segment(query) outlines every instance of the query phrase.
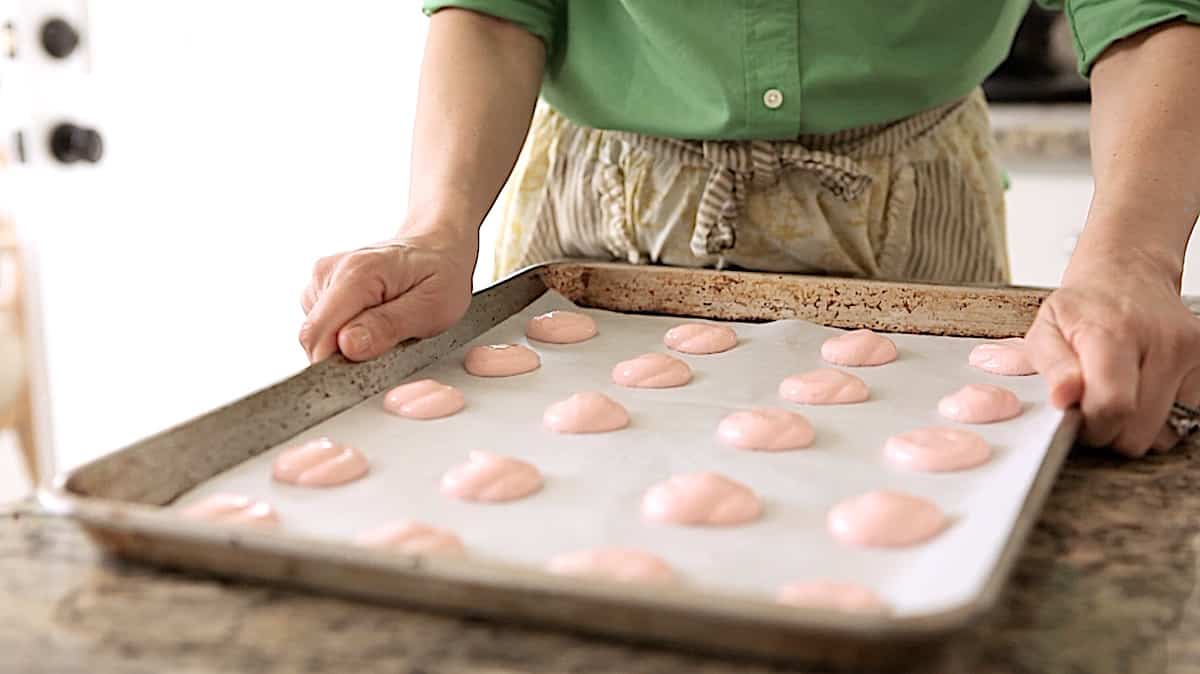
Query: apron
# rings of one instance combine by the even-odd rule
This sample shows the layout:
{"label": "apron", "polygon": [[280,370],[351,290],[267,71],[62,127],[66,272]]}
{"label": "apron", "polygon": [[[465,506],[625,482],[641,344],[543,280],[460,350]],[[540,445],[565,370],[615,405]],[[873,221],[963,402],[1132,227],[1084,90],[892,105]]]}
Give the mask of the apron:
{"label": "apron", "polygon": [[995,148],[985,99],[978,89],[964,98],[893,123],[824,134],[802,135],[793,141],[690,141],[577,126],[542,102],[535,112],[529,136],[502,197],[496,267],[497,278],[529,265],[568,257],[688,267],[738,268],[747,270],[950,283],[1005,283],[1009,281],[1002,175],[993,158]]}

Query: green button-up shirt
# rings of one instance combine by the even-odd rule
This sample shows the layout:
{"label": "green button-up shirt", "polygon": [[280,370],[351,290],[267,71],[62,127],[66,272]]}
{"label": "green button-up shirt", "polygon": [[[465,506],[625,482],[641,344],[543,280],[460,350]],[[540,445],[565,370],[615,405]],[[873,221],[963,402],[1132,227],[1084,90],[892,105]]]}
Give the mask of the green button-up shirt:
{"label": "green button-up shirt", "polygon": [[[541,95],[576,124],[689,139],[787,139],[802,133],[821,133],[895,120],[950,101],[971,91],[1003,60],[1030,0],[423,0],[427,14],[448,6],[470,9],[512,21],[544,40],[549,56]],[[1065,10],[1072,26],[1081,69],[1084,73],[1110,43],[1158,23],[1178,19],[1200,22],[1200,0],[1038,0]]]}

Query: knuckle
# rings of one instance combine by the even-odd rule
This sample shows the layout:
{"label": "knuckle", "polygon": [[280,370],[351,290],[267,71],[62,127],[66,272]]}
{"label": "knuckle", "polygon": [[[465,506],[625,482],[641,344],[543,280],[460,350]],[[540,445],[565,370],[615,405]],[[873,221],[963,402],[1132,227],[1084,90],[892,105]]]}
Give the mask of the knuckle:
{"label": "knuckle", "polygon": [[1098,409],[1098,413],[1113,419],[1125,419],[1132,415],[1136,410],[1136,401],[1130,397],[1123,395],[1116,395],[1102,401]]}
{"label": "knuckle", "polygon": [[315,289],[320,289],[325,287],[331,271],[335,264],[332,257],[322,257],[313,265],[310,285]]}
{"label": "knuckle", "polygon": [[1137,403],[1136,399],[1132,393],[1122,388],[1097,397],[1090,403],[1090,416],[1108,423],[1118,423],[1136,413]]}
{"label": "knuckle", "polygon": [[1034,321],[1044,323],[1047,327],[1060,326],[1071,322],[1078,317],[1076,309],[1078,303],[1070,290],[1060,289],[1052,293],[1041,304]]}
{"label": "knuckle", "polygon": [[1048,332],[1057,330],[1056,325],[1052,319],[1045,311],[1045,304],[1042,309],[1036,314],[1025,335],[1027,339],[1035,341],[1044,338]]}
{"label": "knuckle", "polygon": [[1179,440],[1170,429],[1164,428],[1158,432],[1151,445],[1151,450],[1158,453],[1170,451],[1177,445]]}
{"label": "knuckle", "polygon": [[1131,340],[1137,321],[1132,317],[1120,311],[1103,316],[1100,321],[1093,318],[1082,320],[1079,324],[1077,329],[1079,333],[1086,334],[1101,340],[1122,344]]}
{"label": "knuckle", "polygon": [[1145,455],[1148,451],[1150,447],[1150,440],[1128,434],[1122,434],[1112,443],[1111,448],[1116,452],[1124,456],[1131,458],[1139,458]]}
{"label": "knuckle", "polygon": [[1057,304],[1056,297],[1053,295],[1042,302],[1035,314],[1031,330],[1036,328],[1040,325],[1053,323],[1059,311]]}
{"label": "knuckle", "polygon": [[1082,435],[1086,444],[1095,447],[1103,447],[1110,446],[1117,440],[1125,426],[1121,421],[1095,410],[1085,410],[1083,422]]}
{"label": "knuckle", "polygon": [[315,343],[315,326],[311,323],[306,321],[301,326],[298,332],[298,339],[300,343],[306,350],[310,350]]}
{"label": "knuckle", "polygon": [[374,257],[359,251],[344,258],[337,266],[335,272],[338,277],[350,283],[357,283],[368,277],[375,275],[378,270],[378,265]]}
{"label": "knuckle", "polygon": [[1123,428],[1115,444],[1122,453],[1140,456],[1148,453],[1156,442],[1160,429],[1165,428],[1165,425],[1155,426],[1141,418],[1135,423],[1130,423]]}
{"label": "knuckle", "polygon": [[1169,354],[1191,356],[1193,360],[1200,358],[1200,321],[1186,320],[1188,321],[1174,323],[1165,330],[1162,338],[1164,351]]}
{"label": "knuckle", "polygon": [[1090,424],[1085,427],[1082,437],[1084,444],[1090,447],[1101,448],[1111,445],[1114,437],[1110,432],[1103,431],[1097,428],[1095,424]]}
{"label": "knuckle", "polygon": [[337,256],[326,256],[318,259],[313,266],[313,274],[314,278],[325,276],[336,264],[337,260]]}

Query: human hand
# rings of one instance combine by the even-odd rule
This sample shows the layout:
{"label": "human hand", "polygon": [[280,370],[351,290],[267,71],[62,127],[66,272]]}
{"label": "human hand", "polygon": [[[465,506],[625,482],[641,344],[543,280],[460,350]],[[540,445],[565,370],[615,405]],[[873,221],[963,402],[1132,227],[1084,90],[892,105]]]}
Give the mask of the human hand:
{"label": "human hand", "polygon": [[1079,403],[1084,418],[1083,441],[1094,446],[1109,446],[1126,456],[1139,457],[1151,449],[1167,451],[1181,440],[1165,425],[1174,400],[1193,407],[1200,402],[1200,322],[1184,305],[1179,294],[1177,270],[1136,249],[1090,255],[1075,255],[1061,288],[1052,293],[1042,305],[1026,339],[1034,365],[1047,382],[1051,404],[1063,409]]}
{"label": "human hand", "polygon": [[303,293],[302,305],[307,317],[300,330],[299,339],[311,362],[319,362],[340,350],[349,360],[362,361],[378,357],[406,339],[431,337],[449,328],[463,316],[471,300],[471,277],[477,254],[477,241],[472,238],[455,239],[426,235],[400,237],[380,244],[321,258],[314,266],[312,280]]}

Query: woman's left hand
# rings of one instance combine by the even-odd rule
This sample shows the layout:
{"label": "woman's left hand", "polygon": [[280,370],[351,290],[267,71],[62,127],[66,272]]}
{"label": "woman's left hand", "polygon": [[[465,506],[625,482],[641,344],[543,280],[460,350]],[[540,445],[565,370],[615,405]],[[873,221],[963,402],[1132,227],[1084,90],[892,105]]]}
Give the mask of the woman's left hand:
{"label": "woman's left hand", "polygon": [[1163,451],[1173,448],[1180,440],[1166,424],[1171,406],[1176,401],[1194,407],[1200,402],[1200,322],[1180,299],[1178,265],[1163,264],[1147,252],[1128,250],[1074,257],[1061,287],[1046,299],[1027,335],[1027,344],[1035,367],[1048,383],[1050,403],[1062,409],[1078,404],[1084,416],[1083,441],[1094,446],[1110,446],[1122,454],[1137,457],[1152,449]]}

